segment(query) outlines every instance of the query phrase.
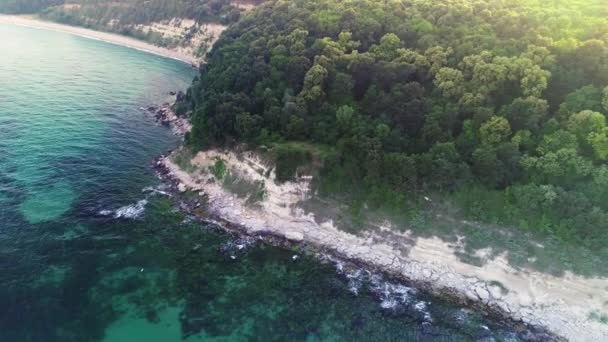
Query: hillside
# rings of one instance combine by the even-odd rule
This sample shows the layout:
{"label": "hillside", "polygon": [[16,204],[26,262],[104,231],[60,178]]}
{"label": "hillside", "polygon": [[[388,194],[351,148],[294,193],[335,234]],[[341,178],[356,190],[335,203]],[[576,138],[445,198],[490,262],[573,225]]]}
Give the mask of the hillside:
{"label": "hillside", "polygon": [[151,1],[135,0],[112,1],[108,0],[77,0],[73,1],[41,0],[6,0],[0,3],[0,13],[19,14],[37,14],[43,19],[66,24],[126,35],[149,42],[155,45],[172,49],[184,53],[201,57],[214,43],[226,26],[237,21],[240,17],[242,12],[250,10],[261,1],[246,1],[205,0],[201,1],[185,0],[155,0]]}
{"label": "hillside", "polygon": [[314,183],[319,194],[347,199],[355,216],[368,209],[380,209],[407,220],[418,218],[427,193],[455,204],[463,218],[518,228],[548,241],[556,240],[585,250],[591,261],[608,257],[608,159],[608,24],[607,9],[600,0],[546,2],[531,0],[497,1],[376,1],[274,0],[259,7],[224,33],[192,86],[185,101],[177,105],[178,112],[192,112],[194,128],[187,141],[194,148],[232,147],[244,143],[250,148],[269,147],[276,159],[278,180],[291,180],[300,166],[313,162],[321,166]]}

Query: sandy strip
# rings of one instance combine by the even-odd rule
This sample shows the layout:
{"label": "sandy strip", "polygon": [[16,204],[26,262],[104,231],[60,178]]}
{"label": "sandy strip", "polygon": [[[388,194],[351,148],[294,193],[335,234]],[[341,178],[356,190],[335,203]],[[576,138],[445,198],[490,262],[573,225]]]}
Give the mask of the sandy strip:
{"label": "sandy strip", "polygon": [[116,34],[92,30],[90,29],[62,24],[45,21],[34,17],[26,16],[0,15],[0,23],[7,23],[15,25],[61,32],[101,41],[138,50],[190,64],[197,65],[200,63],[200,58],[166,48],[156,46],[146,42],[129,37]]}

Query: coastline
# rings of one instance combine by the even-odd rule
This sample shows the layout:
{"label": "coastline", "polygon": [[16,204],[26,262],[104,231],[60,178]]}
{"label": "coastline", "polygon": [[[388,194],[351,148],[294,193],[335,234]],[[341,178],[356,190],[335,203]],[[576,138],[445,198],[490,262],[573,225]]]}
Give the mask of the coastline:
{"label": "coastline", "polygon": [[[179,202],[179,209],[204,221],[216,223],[228,230],[255,237],[270,237],[271,240],[309,247],[338,259],[416,286],[424,291],[481,311],[517,325],[521,324],[541,336],[540,340],[556,340],[591,341],[608,340],[608,325],[589,318],[591,310],[602,309],[606,302],[605,291],[608,286],[608,278],[586,278],[567,272],[562,278],[530,269],[514,269],[503,254],[491,257],[489,250],[484,265],[477,266],[463,262],[455,255],[459,242],[449,243],[435,237],[428,238],[416,237],[408,231],[400,233],[390,221],[381,222],[372,230],[357,235],[338,229],[331,219],[318,217],[301,204],[313,196],[310,192],[311,177],[300,177],[297,181],[275,184],[273,169],[253,152],[243,152],[211,150],[181,157],[179,149],[155,160],[154,166],[160,179],[167,184]],[[218,158],[225,162],[226,170],[238,179],[253,184],[263,184],[265,197],[253,205],[245,197],[217,181],[211,170]],[[167,123],[173,130],[173,119]],[[165,114],[169,119],[173,115]]]}
{"label": "coastline", "polygon": [[161,155],[155,159],[152,166],[163,185],[164,195],[170,197],[180,211],[198,221],[215,225],[218,229],[248,241],[260,240],[277,247],[286,248],[295,248],[301,252],[311,254],[321,261],[328,261],[335,265],[338,273],[348,279],[357,278],[360,274],[379,275],[392,284],[404,285],[434,296],[448,302],[478,311],[502,324],[510,326],[526,336],[525,340],[538,341],[560,341],[565,340],[535,322],[525,322],[519,319],[515,319],[499,307],[487,305],[480,301],[469,298],[456,291],[446,288],[436,288],[430,281],[410,278],[393,268],[378,264],[360,256],[354,256],[348,252],[348,247],[342,250],[333,245],[328,245],[306,238],[301,238],[295,231],[287,232],[274,229],[258,229],[223,215],[216,205],[210,205],[201,201],[201,197],[207,197],[207,193],[198,198],[186,195],[187,191],[198,190],[187,187],[185,191],[181,182],[185,179],[175,175],[179,172],[169,160],[170,156]]}
{"label": "coastline", "polygon": [[159,56],[172,59],[192,65],[197,65],[201,62],[201,58],[186,54],[166,48],[156,46],[146,42],[122,35],[73,26],[47,21],[33,17],[26,16],[6,15],[0,14],[0,24],[5,23],[20,26],[66,33],[86,38],[134,49]]}

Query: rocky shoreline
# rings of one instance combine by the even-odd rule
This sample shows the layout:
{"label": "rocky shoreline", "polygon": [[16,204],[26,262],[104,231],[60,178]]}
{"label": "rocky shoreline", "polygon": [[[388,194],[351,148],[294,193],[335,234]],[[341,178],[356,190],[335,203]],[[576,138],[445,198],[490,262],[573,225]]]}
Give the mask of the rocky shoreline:
{"label": "rocky shoreline", "polygon": [[[321,256],[325,255],[353,269],[366,270],[401,283],[411,284],[417,289],[468,308],[474,309],[523,332],[524,340],[539,341],[593,341],[608,340],[608,326],[599,321],[590,319],[589,313],[603,308],[605,291],[608,281],[603,278],[586,278],[566,272],[566,276],[558,277],[532,270],[514,269],[503,255],[486,259],[486,263],[480,267],[462,262],[454,253],[460,241],[455,244],[448,243],[438,238],[421,238],[402,233],[388,222],[378,225],[376,231],[355,235],[337,229],[331,221],[320,221],[310,212],[299,204],[310,196],[310,177],[302,177],[299,181],[281,185],[275,183],[272,169],[251,152],[244,152],[211,150],[188,156],[191,160],[187,171],[172,161],[179,149],[154,159],[153,166],[158,176],[170,190],[171,196],[182,211],[202,221],[213,223],[232,233],[248,238],[261,239],[278,246],[303,248]],[[226,160],[226,167],[240,174],[244,180],[263,184],[267,197],[254,208],[214,179],[209,170],[217,159]],[[159,124],[167,126],[178,136],[184,137],[191,128],[188,118],[176,116],[169,103],[159,106],[150,106],[149,111]]]}
{"label": "rocky shoreline", "polygon": [[[167,102],[159,106],[151,105],[146,108],[142,107],[140,109],[154,118],[155,122],[163,126],[170,128],[174,135],[182,137],[193,128],[192,127],[187,117],[177,115],[173,109],[173,105]],[[170,95],[175,96],[179,99],[183,94],[180,92],[176,93],[171,91]]]}
{"label": "rocky shoreline", "polygon": [[287,248],[297,247],[322,259],[329,259],[340,264],[344,269],[361,270],[374,274],[382,275],[385,279],[414,288],[455,304],[479,311],[496,321],[507,326],[515,327],[522,339],[528,341],[561,341],[565,340],[535,322],[525,322],[521,319],[515,319],[511,313],[507,312],[497,305],[488,303],[487,299],[491,296],[491,290],[479,288],[474,295],[463,293],[455,289],[434,287],[433,281],[410,278],[390,267],[385,267],[362,258],[358,258],[326,245],[315,243],[294,232],[279,233],[271,230],[257,230],[240,223],[227,219],[209,203],[209,195],[201,191],[198,196],[186,196],[187,192],[192,190],[185,185],[180,178],[175,176],[174,170],[167,165],[168,157],[161,155],[154,160],[152,166],[158,177],[166,187],[167,191],[177,207],[184,213],[205,223],[211,223],[230,233],[234,234],[244,239],[255,240],[261,240],[275,246]]}

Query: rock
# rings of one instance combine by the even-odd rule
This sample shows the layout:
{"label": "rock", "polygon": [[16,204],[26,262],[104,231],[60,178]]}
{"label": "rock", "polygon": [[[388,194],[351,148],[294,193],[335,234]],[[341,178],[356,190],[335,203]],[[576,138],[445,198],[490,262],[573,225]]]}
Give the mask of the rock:
{"label": "rock", "polygon": [[497,299],[498,299],[502,298],[503,294],[502,293],[502,289],[498,286],[490,286],[489,289],[490,295],[491,293],[492,298]]}
{"label": "rock", "polygon": [[302,241],[304,238],[304,234],[300,232],[293,231],[289,231],[285,233],[285,237],[290,240],[295,241]]}
{"label": "rock", "polygon": [[481,286],[477,286],[475,289],[475,292],[479,298],[480,299],[484,302],[487,302],[490,296],[490,294],[487,290],[487,289]]}
{"label": "rock", "polygon": [[183,192],[181,193],[186,192],[187,189],[185,184],[181,183],[180,182],[177,188],[178,188],[178,191]]}
{"label": "rock", "polygon": [[469,289],[470,290],[466,290],[465,294],[468,299],[475,301],[479,299],[477,295],[473,291]]}
{"label": "rock", "polygon": [[423,269],[422,274],[424,278],[430,278],[432,274],[430,270],[426,269]]}
{"label": "rock", "polygon": [[508,304],[504,302],[500,301],[496,304],[505,312],[510,313],[512,312]]}
{"label": "rock", "polygon": [[175,91],[171,91],[170,90],[169,95],[173,95],[171,96],[176,95],[176,92]]}

